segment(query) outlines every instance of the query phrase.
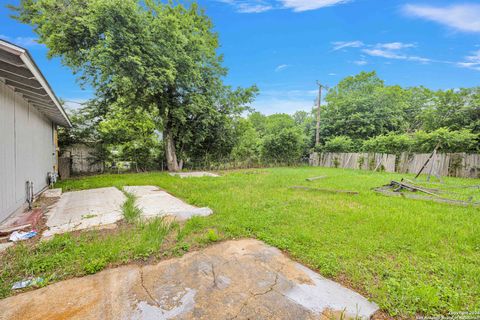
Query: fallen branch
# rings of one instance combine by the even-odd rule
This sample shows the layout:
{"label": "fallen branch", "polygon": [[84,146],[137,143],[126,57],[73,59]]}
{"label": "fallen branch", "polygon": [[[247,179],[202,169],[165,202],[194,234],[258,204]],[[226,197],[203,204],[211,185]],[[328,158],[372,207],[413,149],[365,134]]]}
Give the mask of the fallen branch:
{"label": "fallen branch", "polygon": [[319,177],[315,177],[307,178],[306,181],[313,181],[321,179],[327,178],[327,176],[317,176]]}
{"label": "fallen branch", "polygon": [[355,191],[337,190],[332,189],[314,188],[303,186],[292,186],[291,189],[299,189],[313,191],[317,191],[331,193],[340,193],[345,194],[358,195],[359,193]]}

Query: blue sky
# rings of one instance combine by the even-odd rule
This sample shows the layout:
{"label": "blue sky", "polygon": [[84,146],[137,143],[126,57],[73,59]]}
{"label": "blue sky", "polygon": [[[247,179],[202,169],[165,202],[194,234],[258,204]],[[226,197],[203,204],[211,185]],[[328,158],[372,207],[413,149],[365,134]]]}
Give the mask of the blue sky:
{"label": "blue sky", "polygon": [[[226,82],[234,86],[246,86],[257,84],[261,92],[253,106],[266,114],[281,112],[292,113],[297,110],[310,110],[316,95],[316,80],[333,87],[344,77],[363,71],[375,70],[389,84],[399,84],[405,86],[423,85],[433,89],[459,88],[480,85],[480,0],[459,1],[427,0],[398,1],[393,0],[200,0],[200,4],[211,18],[220,37],[221,47],[229,73]],[[2,6],[0,10],[0,37],[28,48],[59,97],[73,101],[84,101],[93,95],[90,89],[82,90],[69,69],[62,66],[58,59],[46,60],[46,47],[36,43],[31,27],[20,24],[9,18],[9,11]],[[19,1],[1,1],[15,4]]]}

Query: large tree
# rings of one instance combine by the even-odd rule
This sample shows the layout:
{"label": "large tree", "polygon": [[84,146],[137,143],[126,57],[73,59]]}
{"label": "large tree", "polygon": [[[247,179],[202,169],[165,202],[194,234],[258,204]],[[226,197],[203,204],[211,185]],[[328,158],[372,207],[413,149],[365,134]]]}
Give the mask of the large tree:
{"label": "large tree", "polygon": [[398,131],[402,132],[406,130],[405,113],[406,106],[404,90],[400,87],[396,86],[385,86],[384,82],[377,76],[375,72],[363,72],[357,75],[345,78],[336,86],[330,90],[326,98],[327,104],[322,111],[321,123],[322,125],[322,137],[326,138],[334,136],[347,136],[353,139],[361,140],[394,131]]}
{"label": "large tree", "polygon": [[17,19],[32,26],[39,37],[39,41],[49,47],[49,57],[58,57],[78,75],[82,83],[92,86],[96,91],[97,105],[107,106],[113,104],[127,108],[135,107],[156,108],[162,122],[164,143],[168,169],[174,171],[181,169],[181,158],[186,156],[184,152],[192,148],[192,144],[208,140],[212,134],[212,118],[220,121],[232,115],[239,115],[255,94],[256,88],[232,90],[223,85],[222,79],[226,74],[226,69],[222,67],[222,57],[216,53],[219,45],[217,34],[213,32],[211,20],[194,3],[188,8],[181,5],[166,4],[153,0],[22,0],[19,6],[13,8]]}
{"label": "large tree", "polygon": [[453,130],[469,129],[476,133],[480,133],[480,87],[464,88],[457,90],[440,90],[433,93],[431,98],[431,102],[422,110],[421,117],[423,124],[423,130],[432,131],[441,128],[447,128]]}

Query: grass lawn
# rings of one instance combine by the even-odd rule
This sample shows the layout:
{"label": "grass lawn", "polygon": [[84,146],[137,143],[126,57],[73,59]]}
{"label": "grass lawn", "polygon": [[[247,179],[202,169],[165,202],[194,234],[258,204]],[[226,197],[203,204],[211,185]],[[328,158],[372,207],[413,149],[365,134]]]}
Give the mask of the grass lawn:
{"label": "grass lawn", "polygon": [[[389,197],[377,194],[371,189],[408,175],[337,169],[304,167],[250,170],[226,172],[222,178],[200,178],[182,179],[162,173],[107,175],[68,180],[59,184],[65,191],[109,186],[142,185],[156,185],[193,204],[213,208],[214,215],[204,218],[195,218],[182,225],[164,226],[160,220],[153,226],[125,223],[118,231],[105,234],[100,232],[58,236],[51,242],[19,245],[2,256],[0,266],[0,296],[10,295],[11,282],[27,276],[41,276],[54,280],[96,272],[109,265],[116,265],[134,260],[160,258],[182,253],[218,240],[245,237],[254,237],[288,252],[293,258],[317,270],[323,275],[341,282],[369,297],[391,316],[431,315],[453,311],[480,310],[480,207],[463,207],[427,201]],[[338,194],[288,188],[295,185],[358,191],[360,195]],[[479,184],[479,180],[447,178],[443,187]],[[472,197],[480,202],[480,190],[455,188],[458,197]],[[308,183],[305,178],[322,175],[328,177]]]}

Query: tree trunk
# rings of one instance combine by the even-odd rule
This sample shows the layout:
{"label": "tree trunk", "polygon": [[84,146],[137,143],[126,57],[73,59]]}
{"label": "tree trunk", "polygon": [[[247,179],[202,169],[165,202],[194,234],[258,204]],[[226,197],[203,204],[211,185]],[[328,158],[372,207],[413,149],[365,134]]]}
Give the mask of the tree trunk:
{"label": "tree trunk", "polygon": [[177,159],[176,152],[175,144],[172,133],[169,131],[165,130],[164,134],[165,138],[165,151],[168,171],[173,172],[175,172],[180,171],[180,167]]}

